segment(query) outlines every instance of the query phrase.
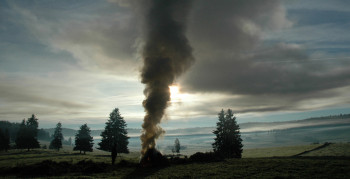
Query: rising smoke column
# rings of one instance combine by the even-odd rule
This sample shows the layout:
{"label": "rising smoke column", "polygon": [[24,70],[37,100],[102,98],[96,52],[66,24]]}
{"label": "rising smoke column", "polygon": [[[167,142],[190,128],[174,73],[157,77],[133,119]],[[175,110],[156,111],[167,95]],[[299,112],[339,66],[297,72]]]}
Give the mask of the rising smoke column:
{"label": "rising smoke column", "polygon": [[185,24],[190,6],[190,2],[187,0],[153,0],[148,2],[148,10],[146,11],[144,35],[145,41],[142,54],[144,65],[141,72],[142,82],[145,85],[144,94],[146,98],[143,102],[146,114],[144,118],[144,122],[142,126],[143,130],[141,137],[142,147],[142,156],[150,148],[154,148],[158,137],[164,133],[164,131],[159,125],[170,100],[169,85],[174,84],[174,80],[188,69],[194,60],[191,54],[192,50],[185,35]]}

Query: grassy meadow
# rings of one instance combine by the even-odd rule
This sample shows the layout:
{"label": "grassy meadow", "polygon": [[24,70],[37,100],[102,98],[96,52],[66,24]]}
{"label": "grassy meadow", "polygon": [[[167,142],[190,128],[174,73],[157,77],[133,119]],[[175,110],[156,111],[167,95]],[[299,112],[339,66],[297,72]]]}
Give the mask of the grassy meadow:
{"label": "grassy meadow", "polygon": [[[170,162],[170,166],[141,168],[138,164],[140,155],[137,151],[129,154],[121,154],[117,159],[116,165],[111,166],[110,153],[97,150],[93,152],[88,152],[84,155],[76,151],[72,151],[72,147],[66,146],[59,151],[44,149],[36,149],[28,151],[24,150],[12,150],[0,153],[0,173],[2,178],[28,177],[41,178],[149,178],[350,178],[350,143],[337,143],[324,146],[320,144],[266,148],[250,149],[244,150],[242,159],[229,159],[213,162],[193,162],[184,159],[176,162]],[[78,167],[83,169],[77,170]],[[301,153],[302,155],[296,156]]]}

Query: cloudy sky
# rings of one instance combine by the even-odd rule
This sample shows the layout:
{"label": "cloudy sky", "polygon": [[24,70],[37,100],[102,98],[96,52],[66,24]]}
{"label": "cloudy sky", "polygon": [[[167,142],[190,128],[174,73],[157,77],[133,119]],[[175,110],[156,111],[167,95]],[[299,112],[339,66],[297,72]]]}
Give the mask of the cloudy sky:
{"label": "cloudy sky", "polygon": [[[187,21],[186,34],[192,48],[195,61],[187,72],[177,79],[176,83],[180,86],[180,93],[173,96],[162,126],[166,128],[177,128],[215,126],[216,116],[221,109],[231,108],[236,114],[239,123],[257,121],[284,121],[309,117],[343,113],[350,113],[350,1],[343,0],[299,0],[289,1],[267,0],[263,1],[253,0],[194,0],[191,6]],[[77,128],[86,122],[92,129],[102,129],[113,108],[119,108],[129,127],[140,128],[144,114],[142,105],[144,84],[141,84],[140,71],[143,64],[140,53],[144,39],[142,35],[143,21],[143,10],[147,4],[124,0],[107,0],[103,1],[87,0],[30,0],[26,1],[14,0],[2,0],[0,4],[0,120],[18,122],[34,113],[39,119],[39,127],[48,128],[61,121],[64,127]]]}

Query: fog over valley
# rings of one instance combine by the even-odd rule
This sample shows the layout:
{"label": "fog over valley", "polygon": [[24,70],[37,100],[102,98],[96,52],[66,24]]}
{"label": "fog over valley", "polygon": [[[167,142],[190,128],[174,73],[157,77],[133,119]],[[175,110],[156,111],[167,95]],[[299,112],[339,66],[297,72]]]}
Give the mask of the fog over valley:
{"label": "fog over valley", "polygon": [[[301,145],[316,143],[335,142],[350,142],[350,115],[332,116],[318,117],[301,120],[297,120],[281,122],[259,122],[243,123],[239,124],[244,146],[242,147],[246,149],[255,148]],[[172,153],[171,150],[174,144],[174,140],[178,138],[182,147],[182,153],[189,155],[194,153],[197,151],[203,151],[201,152],[211,151],[211,145],[215,136],[212,132],[215,130],[215,127],[198,127],[194,128],[186,128],[167,130],[164,136],[159,139],[157,143],[157,148],[164,153]],[[141,129],[134,129],[127,129],[130,142],[129,145],[130,150],[136,152],[140,150],[140,138]],[[102,130],[92,130],[91,134],[94,138],[94,147],[98,147],[97,143],[100,141]],[[70,137],[74,138],[77,131],[72,129],[63,128],[63,134],[66,140]],[[52,133],[54,129],[44,129],[50,133]]]}

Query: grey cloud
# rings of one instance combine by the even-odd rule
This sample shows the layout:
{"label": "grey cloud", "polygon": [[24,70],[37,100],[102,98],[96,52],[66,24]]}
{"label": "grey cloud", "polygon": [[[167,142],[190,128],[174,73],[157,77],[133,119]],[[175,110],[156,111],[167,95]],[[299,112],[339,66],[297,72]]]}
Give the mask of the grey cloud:
{"label": "grey cloud", "polygon": [[[25,85],[12,85],[0,84],[0,98],[3,102],[7,102],[4,104],[17,104],[21,106],[28,106],[26,107],[38,105],[40,106],[45,105],[43,106],[54,107],[64,109],[64,108],[69,109],[77,109],[88,108],[92,106],[86,104],[75,102],[70,101],[72,100],[66,99],[68,100],[63,100],[58,96],[55,97],[49,93],[55,93],[53,92],[45,92],[45,85],[41,86],[42,88],[43,89],[38,89],[34,84],[32,88]],[[56,90],[59,91],[59,89]]]}
{"label": "grey cloud", "polygon": [[[90,45],[101,49],[103,53],[116,60],[132,60],[135,49],[134,45],[137,34],[136,21],[135,17],[129,14],[112,14],[112,17],[97,17],[96,21],[90,22],[87,20],[82,22],[78,19],[65,25],[62,29],[63,31],[59,37],[62,38],[73,45]],[[118,20],[112,20],[115,18],[121,18],[117,16],[125,16]]]}
{"label": "grey cloud", "polygon": [[[290,110],[296,109],[297,103],[307,99],[320,99],[323,91],[344,87],[350,85],[350,72],[344,69],[349,69],[350,63],[345,62],[341,64],[335,63],[331,65],[310,58],[309,54],[302,45],[279,43],[264,43],[261,36],[265,32],[269,32],[275,29],[289,26],[290,22],[286,19],[274,17],[277,15],[285,17],[286,15],[279,1],[219,1],[202,1],[206,3],[199,1],[193,14],[192,25],[190,25],[189,36],[195,52],[196,63],[182,80],[185,90],[193,92],[213,92],[244,95],[250,97],[238,101],[249,103],[250,109],[241,109],[242,112],[289,109]],[[276,100],[274,106],[269,106],[271,100],[265,99],[262,103],[269,105],[261,108],[257,103],[263,95],[271,99],[285,99],[286,103],[281,100]],[[242,21],[248,23],[246,28],[254,28],[250,30],[243,30]]]}
{"label": "grey cloud", "polygon": [[[198,10],[194,12],[193,19],[196,26],[192,26],[191,36],[193,41],[197,61],[196,64],[184,80],[187,88],[196,91],[209,91],[225,92],[237,94],[283,94],[304,93],[344,86],[349,83],[349,72],[343,72],[336,74],[329,73],[331,70],[321,64],[315,64],[314,61],[310,61],[308,54],[299,47],[282,43],[271,46],[261,45],[261,40],[259,34],[251,34],[242,30],[238,19],[250,19],[260,29],[266,29],[266,24],[276,24],[268,21],[275,15],[274,11],[281,11],[279,1],[266,1],[262,2],[252,1],[223,1],[217,2],[209,1],[205,1],[204,5],[199,5]],[[262,15],[267,19],[262,20]],[[207,47],[202,44],[209,44]]]}
{"label": "grey cloud", "polygon": [[195,50],[198,49],[197,53],[204,53],[201,51],[211,50],[208,52],[212,53],[216,51],[221,52],[228,52],[232,53],[250,49],[255,46],[259,40],[261,32],[266,29],[274,29],[289,26],[292,24],[285,17],[284,11],[277,0],[259,1],[233,1],[229,0],[215,1],[206,0],[202,1],[195,1],[192,17],[189,26],[189,36],[191,43],[195,44]]}
{"label": "grey cloud", "polygon": [[278,94],[282,95],[287,94],[292,94],[307,93],[340,87],[348,85],[350,81],[350,71],[334,71],[334,68],[329,69],[322,63],[316,61],[312,61],[308,59],[307,55],[300,50],[293,50],[281,49],[278,46],[262,53],[253,54],[248,57],[239,58],[235,57],[231,58],[221,56],[222,59],[217,59],[216,61],[206,60],[204,56],[192,70],[188,75],[186,81],[186,87],[194,91],[211,91],[224,92],[238,94]]}
{"label": "grey cloud", "polygon": [[[329,24],[324,24],[317,26],[292,28],[281,33],[277,30],[290,27],[293,23],[286,18],[286,11],[282,6],[281,1],[275,0],[258,1],[254,0],[222,0],[218,1],[206,0],[198,0],[193,2],[187,30],[187,36],[193,48],[193,54],[196,61],[184,78],[179,79],[185,91],[196,92],[212,92],[243,95],[242,97],[233,101],[220,101],[211,106],[221,106],[236,107],[237,111],[245,112],[260,111],[292,110],[299,109],[297,105],[306,100],[325,98],[323,91],[331,90],[349,85],[350,81],[349,63],[347,59],[330,63],[315,60],[306,49],[310,49],[309,45],[320,44],[321,40],[332,41],[347,38],[344,28],[339,29]],[[137,73],[138,61],[134,60],[139,36],[139,14],[135,14],[135,9],[140,10],[140,4],[147,5],[138,1],[114,0],[107,0],[114,3],[91,3],[75,4],[70,7],[64,5],[58,6],[40,6],[40,4],[13,2],[11,15],[17,14],[10,19],[22,25],[45,44],[56,50],[68,51],[86,68],[97,68],[99,72],[104,71],[120,74]],[[306,43],[306,46],[282,43],[278,41]],[[56,106],[65,106],[64,101],[53,101]],[[40,100],[46,101],[55,99],[48,97]],[[331,31],[335,32],[329,37]],[[67,104],[74,106],[80,104]],[[267,38],[268,42],[262,41]],[[337,95],[333,93],[330,97]],[[65,1],[55,1],[64,3]]]}
{"label": "grey cloud", "polygon": [[[317,92],[301,94],[286,95],[282,95],[276,96],[275,94],[269,95],[237,95],[233,96],[229,94],[226,95],[226,97],[222,97],[217,99],[213,98],[199,102],[197,102],[190,106],[179,107],[174,113],[179,117],[185,119],[194,114],[200,116],[210,116],[215,115],[219,110],[224,109],[231,108],[234,113],[261,113],[275,111],[299,111],[316,110],[322,108],[335,107],[333,106],[348,104],[350,100],[342,96],[349,96],[350,92],[349,91],[350,87],[344,87],[346,88],[341,88]],[[203,92],[201,95],[203,99],[206,99],[208,94]],[[209,95],[212,96],[213,94]]]}
{"label": "grey cloud", "polygon": [[127,7],[122,7],[116,4],[105,2],[98,3],[92,2],[83,2],[72,3],[64,1],[53,2],[54,4],[49,5],[43,1],[38,1],[27,6],[23,3],[19,2],[13,2],[9,3],[12,10],[10,16],[16,16],[14,23],[20,24],[25,29],[30,31],[32,35],[44,44],[49,46],[54,51],[61,50],[71,53],[78,61],[80,65],[87,69],[118,74],[132,75],[137,72],[137,61],[135,60],[137,33],[138,35],[137,19],[132,10]]}

